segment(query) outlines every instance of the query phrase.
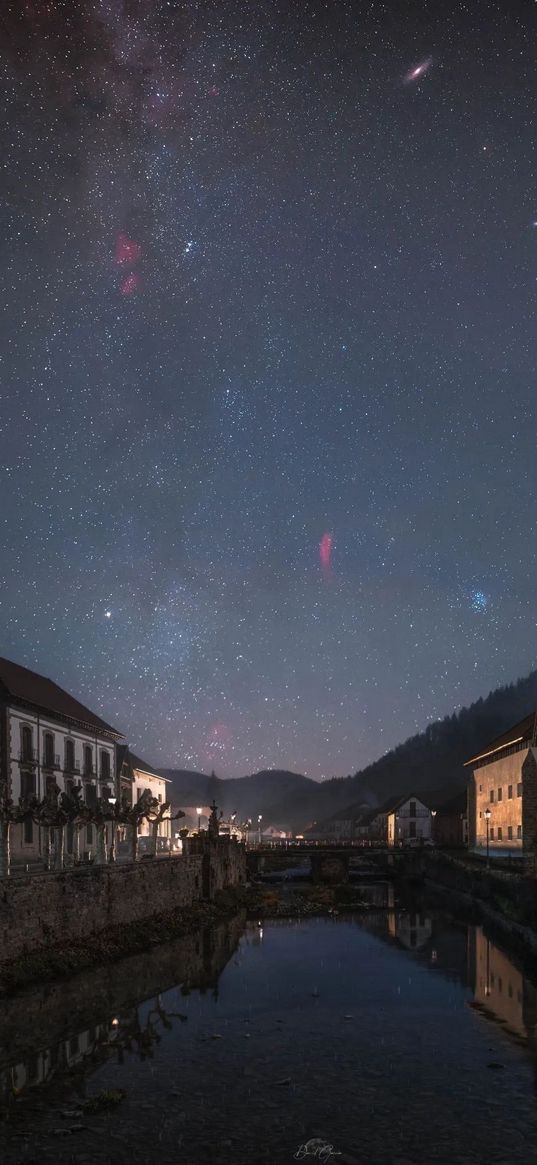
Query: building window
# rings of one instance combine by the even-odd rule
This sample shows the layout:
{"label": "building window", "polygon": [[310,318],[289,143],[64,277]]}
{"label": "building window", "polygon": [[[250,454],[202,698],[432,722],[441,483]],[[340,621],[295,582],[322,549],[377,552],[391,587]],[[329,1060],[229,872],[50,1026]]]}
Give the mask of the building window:
{"label": "building window", "polygon": [[522,782],[521,782],[517,784],[517,797],[522,797]]}
{"label": "building window", "polygon": [[493,840],[494,840],[494,827],[491,827],[490,830],[490,839]]}
{"label": "building window", "polygon": [[29,817],[24,820],[23,836],[24,834],[24,844],[33,844],[33,820]]}
{"label": "building window", "polygon": [[519,824],[517,827],[517,839],[521,839],[522,837],[522,826]]}
{"label": "building window", "polygon": [[103,750],[101,752],[101,779],[105,781],[110,781],[110,755],[107,751]]}
{"label": "building window", "polygon": [[501,787],[499,788],[498,789],[497,798],[498,802],[502,801],[503,796],[503,792]]}
{"label": "building window", "polygon": [[508,799],[512,799],[513,795],[513,787],[514,786],[510,785],[508,787]]}
{"label": "building window", "polygon": [[73,773],[75,764],[75,750],[74,741],[67,739],[65,742],[64,765],[65,770]]}
{"label": "building window", "polygon": [[501,841],[503,837],[502,828],[503,827],[498,827],[497,832],[497,840]]}
{"label": "building window", "polygon": [[409,806],[409,813],[410,817],[416,817],[416,802],[414,801],[410,801]]}
{"label": "building window", "polygon": [[86,828],[86,843],[91,846],[93,842],[93,826],[89,823]]}
{"label": "building window", "polygon": [[21,760],[26,761],[33,761],[33,735],[32,728],[24,724],[21,729]]}
{"label": "building window", "polygon": [[95,784],[88,783],[85,787],[85,796],[86,804],[90,807],[95,808],[97,804],[97,790]]}
{"label": "building window", "polygon": [[35,773],[24,771],[21,774],[21,797],[24,802],[28,801],[36,795],[35,778]]}
{"label": "building window", "polygon": [[508,840],[512,840],[513,836],[513,830],[512,826],[508,826],[507,832]]}
{"label": "building window", "polygon": [[83,754],[84,776],[91,776],[93,772],[93,768],[92,747],[85,745],[83,750]]}
{"label": "building window", "polygon": [[482,785],[479,785],[479,791],[481,794],[482,790]]}
{"label": "building window", "polygon": [[54,737],[52,733],[46,732],[43,737],[43,763],[44,767],[51,768],[54,766]]}

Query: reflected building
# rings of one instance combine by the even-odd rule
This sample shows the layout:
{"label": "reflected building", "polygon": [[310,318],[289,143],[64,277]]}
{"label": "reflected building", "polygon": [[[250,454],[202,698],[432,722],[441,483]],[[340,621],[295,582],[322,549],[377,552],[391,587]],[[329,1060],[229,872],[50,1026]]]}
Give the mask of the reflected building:
{"label": "reflected building", "polygon": [[537,987],[529,981],[507,955],[487,938],[481,927],[469,926],[468,931],[468,956],[469,976],[474,992],[474,1006],[490,1019],[499,1023],[514,1037],[537,1048],[536,1037],[537,1015]]}
{"label": "reflected building", "polygon": [[[244,916],[239,916],[228,923],[189,935],[147,955],[134,956],[110,967],[100,968],[66,982],[30,992],[22,999],[3,1000],[0,1004],[0,1026],[3,1036],[0,1052],[0,1104],[7,1108],[16,1097],[39,1086],[62,1087],[62,1079],[77,1076],[81,1082],[112,1057],[121,1062],[130,1055],[145,1059],[152,1056],[165,1030],[187,1019],[180,1004],[181,997],[195,990],[203,994],[209,989],[217,999],[219,977],[237,949],[244,927]],[[163,1000],[163,993],[172,992],[172,999]]]}
{"label": "reflected building", "polygon": [[421,950],[430,943],[433,931],[433,924],[431,918],[422,913],[406,911],[402,912],[393,911],[388,916],[388,928],[390,935],[408,950]]}

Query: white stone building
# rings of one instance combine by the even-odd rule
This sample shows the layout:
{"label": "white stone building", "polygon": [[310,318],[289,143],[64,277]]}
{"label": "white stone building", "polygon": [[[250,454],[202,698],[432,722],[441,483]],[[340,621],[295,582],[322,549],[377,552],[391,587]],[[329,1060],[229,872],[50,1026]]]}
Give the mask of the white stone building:
{"label": "white stone building", "polygon": [[431,839],[433,816],[429,807],[414,795],[407,795],[392,798],[381,806],[374,821],[378,826],[381,839],[391,846],[410,843],[416,840],[424,842]]}
{"label": "white stone building", "polygon": [[[129,750],[129,754],[133,777],[133,804],[137,802],[146,790],[163,806],[168,800],[167,788],[173,783],[168,779],[163,777],[146,762],[135,755]],[[172,824],[169,813],[157,826],[157,851],[164,849],[168,846],[172,835],[171,828]],[[145,819],[139,824],[138,835],[140,839],[150,839],[152,832],[152,826],[150,821]],[[142,854],[148,841],[141,840],[140,851]],[[181,819],[176,825],[182,826]]]}
{"label": "white stone building", "polygon": [[[122,735],[51,680],[4,658],[0,658],[0,785],[16,803],[20,797],[42,799],[53,783],[66,793],[77,785],[84,799],[89,805],[101,798],[117,796],[116,743],[122,740]],[[14,860],[31,861],[44,856],[44,832],[31,819],[11,829],[11,847]],[[80,845],[80,855],[95,853],[95,826],[88,824],[83,830]],[[73,829],[66,829],[66,853],[73,854]]]}

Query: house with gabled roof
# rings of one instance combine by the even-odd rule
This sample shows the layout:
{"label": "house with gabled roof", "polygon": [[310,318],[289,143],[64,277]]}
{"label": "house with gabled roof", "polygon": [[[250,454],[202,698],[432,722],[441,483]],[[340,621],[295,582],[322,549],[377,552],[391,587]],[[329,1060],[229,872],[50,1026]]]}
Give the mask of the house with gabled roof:
{"label": "house with gabled roof", "polygon": [[[170,800],[173,783],[156,770],[152,765],[139,757],[127,746],[118,746],[117,752],[118,769],[122,795],[134,805],[147,790],[161,806]],[[172,841],[172,824],[171,814],[158,823],[157,835],[157,851],[170,848]],[[146,818],[138,824],[138,838],[147,840],[151,834],[151,824]],[[142,854],[149,842],[142,841],[139,848]]]}

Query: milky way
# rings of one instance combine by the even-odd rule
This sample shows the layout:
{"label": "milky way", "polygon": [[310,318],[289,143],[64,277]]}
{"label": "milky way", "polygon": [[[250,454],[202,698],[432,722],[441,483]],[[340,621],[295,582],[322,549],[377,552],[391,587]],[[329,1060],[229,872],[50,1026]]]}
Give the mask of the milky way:
{"label": "milky way", "polygon": [[534,140],[537,6],[473,4],[363,6],[345,1],[259,4],[52,0],[46,5],[8,3],[2,13],[2,331],[0,653],[52,676],[126,733],[136,751],[156,764],[203,768],[234,777],[267,766],[289,767],[319,778],[353,771],[417,729],[535,666],[535,399],[536,185]]}

